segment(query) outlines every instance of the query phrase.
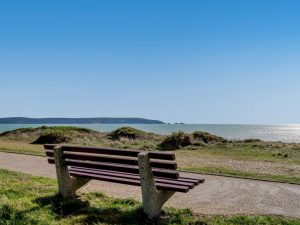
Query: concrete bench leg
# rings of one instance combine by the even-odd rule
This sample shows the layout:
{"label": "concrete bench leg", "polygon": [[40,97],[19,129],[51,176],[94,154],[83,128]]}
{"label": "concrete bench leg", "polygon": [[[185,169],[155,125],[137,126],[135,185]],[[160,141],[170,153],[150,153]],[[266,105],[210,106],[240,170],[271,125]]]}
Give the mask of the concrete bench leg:
{"label": "concrete bench leg", "polygon": [[138,159],[139,171],[141,182],[141,187],[143,204],[143,208],[144,212],[150,221],[152,222],[158,219],[161,213],[161,210],[163,205],[174,193],[175,192],[167,191],[160,191],[156,189],[154,178],[151,167],[150,160],[148,153],[148,152],[145,151],[138,154]]}
{"label": "concrete bench leg", "polygon": [[61,148],[62,147],[55,147],[54,150],[54,154],[56,170],[59,192],[62,196],[64,198],[69,198],[76,197],[76,191],[90,181],[90,179],[80,178],[70,177],[68,169],[65,161],[63,157],[63,152]]}

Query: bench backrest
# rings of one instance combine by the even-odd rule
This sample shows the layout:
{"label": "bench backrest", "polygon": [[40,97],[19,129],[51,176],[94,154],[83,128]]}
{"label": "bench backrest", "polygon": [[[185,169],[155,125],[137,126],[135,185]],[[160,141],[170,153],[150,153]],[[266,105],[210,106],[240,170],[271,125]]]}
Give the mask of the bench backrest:
{"label": "bench backrest", "polygon": [[[55,162],[53,149],[59,146],[63,152],[64,157],[65,161],[68,166],[73,166],[85,168],[107,170],[130,173],[135,174],[139,174],[138,161],[137,156],[142,151],[136,150],[103,148],[87,147],[60,145],[46,144],[44,146],[49,163],[54,164]],[[153,175],[157,177],[171,178],[176,179],[180,176],[177,170],[176,172],[177,166],[175,159],[175,154],[156,151],[150,151],[149,154]]]}

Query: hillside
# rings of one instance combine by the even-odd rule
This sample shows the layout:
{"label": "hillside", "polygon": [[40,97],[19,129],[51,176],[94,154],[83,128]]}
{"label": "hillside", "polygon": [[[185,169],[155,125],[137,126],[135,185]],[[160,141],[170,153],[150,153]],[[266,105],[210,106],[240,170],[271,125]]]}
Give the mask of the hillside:
{"label": "hillside", "polygon": [[0,118],[0,124],[163,124],[163,122],[158,120],[153,120],[141,118],[113,118],[107,117],[85,118],[38,118],[16,117],[8,117],[6,118]]}

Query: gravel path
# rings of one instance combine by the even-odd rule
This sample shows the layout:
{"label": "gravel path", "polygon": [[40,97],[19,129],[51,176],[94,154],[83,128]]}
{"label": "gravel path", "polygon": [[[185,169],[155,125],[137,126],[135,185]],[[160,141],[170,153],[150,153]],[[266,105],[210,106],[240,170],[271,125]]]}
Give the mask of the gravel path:
{"label": "gravel path", "polygon": [[[190,207],[195,213],[214,214],[275,214],[300,218],[300,185],[295,185],[278,183],[261,181],[234,178],[206,175],[190,174],[188,176],[205,178],[207,180],[186,194],[177,193],[170,199],[166,205],[181,208]],[[4,153],[0,152],[0,168],[46,177],[55,178],[55,170],[54,166],[47,163],[46,159],[42,157],[8,153]],[[99,181],[92,181],[80,191],[101,191],[111,196],[124,198],[127,197],[132,197],[139,200],[141,199],[141,195],[139,187],[110,183]]]}

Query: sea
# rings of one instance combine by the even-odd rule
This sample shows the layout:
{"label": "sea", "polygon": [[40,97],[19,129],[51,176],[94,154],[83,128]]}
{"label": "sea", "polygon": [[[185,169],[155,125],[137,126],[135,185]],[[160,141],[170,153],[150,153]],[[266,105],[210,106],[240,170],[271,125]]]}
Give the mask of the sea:
{"label": "sea", "polygon": [[143,130],[149,132],[161,134],[169,134],[173,132],[180,131],[190,132],[199,131],[204,131],[232,140],[239,140],[253,138],[268,141],[278,141],[292,143],[300,143],[300,124],[276,125],[268,125],[224,124],[57,124],[53,125],[47,124],[0,124],[0,133],[2,132],[19,128],[31,127],[48,126],[75,126],[87,128],[99,131],[108,132],[116,129],[121,127],[128,126]]}

